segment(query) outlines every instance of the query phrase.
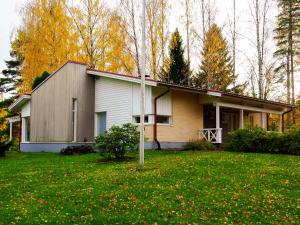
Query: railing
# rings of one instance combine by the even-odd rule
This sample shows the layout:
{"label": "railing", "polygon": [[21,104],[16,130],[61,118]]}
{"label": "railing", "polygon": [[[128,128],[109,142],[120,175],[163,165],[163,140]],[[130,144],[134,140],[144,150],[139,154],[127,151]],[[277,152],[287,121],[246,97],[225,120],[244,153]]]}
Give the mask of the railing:
{"label": "railing", "polygon": [[199,138],[206,141],[213,143],[216,143],[221,144],[222,142],[222,128],[210,128],[206,129],[203,129],[199,130]]}

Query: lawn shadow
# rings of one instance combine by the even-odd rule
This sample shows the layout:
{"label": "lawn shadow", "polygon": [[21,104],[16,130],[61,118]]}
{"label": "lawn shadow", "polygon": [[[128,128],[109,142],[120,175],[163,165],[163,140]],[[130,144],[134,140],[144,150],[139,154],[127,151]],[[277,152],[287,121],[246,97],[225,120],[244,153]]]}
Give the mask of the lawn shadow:
{"label": "lawn shadow", "polygon": [[128,156],[124,156],[126,157],[119,159],[121,158],[115,158],[107,159],[105,158],[101,159],[93,160],[93,162],[101,164],[119,163],[129,162],[136,161],[137,159],[136,157]]}

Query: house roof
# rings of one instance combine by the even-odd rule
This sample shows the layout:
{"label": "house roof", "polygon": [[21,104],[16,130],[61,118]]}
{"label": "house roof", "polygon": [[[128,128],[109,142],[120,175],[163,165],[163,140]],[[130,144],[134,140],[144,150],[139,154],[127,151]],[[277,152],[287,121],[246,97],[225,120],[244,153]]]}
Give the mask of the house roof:
{"label": "house roof", "polygon": [[[272,105],[275,106],[287,108],[292,108],[296,106],[285,103],[267,100],[264,100],[252,97],[222,91],[212,90],[207,90],[195,87],[186,86],[174,84],[163,82],[148,78],[146,78],[146,84],[152,86],[165,86],[170,88],[196,92],[205,94],[211,96],[226,98],[236,99],[240,100],[244,100],[248,102],[253,102]],[[140,77],[127,75],[119,73],[115,73],[87,68],[85,73],[92,75],[105,77],[122,80],[136,83],[140,83]],[[10,111],[13,111],[22,106],[31,98],[30,94],[25,94],[17,99],[9,108]],[[66,62],[55,71],[40,84],[34,89],[31,91],[33,92],[41,86],[67,64],[70,63],[82,65],[86,66],[86,64],[81,62],[73,61],[68,61]]]}
{"label": "house roof", "polygon": [[[91,69],[87,69],[87,74],[110,78],[121,80],[137,83],[140,83],[140,77],[127,75],[118,73],[108,72],[99,70]],[[147,85],[153,86],[157,86],[158,81],[148,78],[145,79]]]}
{"label": "house roof", "polygon": [[12,112],[16,111],[26,104],[26,103],[30,101],[31,97],[31,94],[25,94],[21,96],[14,101],[8,108],[9,111]]}
{"label": "house roof", "polygon": [[258,103],[275,105],[278,106],[288,108],[293,108],[296,107],[290,104],[279,102],[269,100],[265,100],[253,97],[241,95],[233,93],[216,90],[208,89],[203,89],[195,87],[186,86],[174,84],[172,84],[164,82],[158,82],[158,85],[178,89],[189,91],[193,91],[209,95],[219,97],[228,97],[237,99],[241,100],[245,100]]}

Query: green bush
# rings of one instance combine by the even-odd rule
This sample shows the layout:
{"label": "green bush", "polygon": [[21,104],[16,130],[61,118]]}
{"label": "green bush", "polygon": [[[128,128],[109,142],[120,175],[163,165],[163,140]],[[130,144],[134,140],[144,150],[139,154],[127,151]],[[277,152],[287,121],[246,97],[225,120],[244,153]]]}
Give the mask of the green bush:
{"label": "green bush", "polygon": [[287,132],[283,133],[273,132],[269,132],[263,129],[264,128],[255,127],[254,128],[240,129],[230,133],[228,137],[228,142],[225,146],[225,150],[229,151],[246,152],[269,153],[294,154],[300,154],[300,128],[295,128],[291,129]]}
{"label": "green bush", "polygon": [[82,146],[69,146],[65,148],[61,149],[60,154],[65,155],[79,155],[83,154],[96,153],[92,147],[93,146],[84,145],[80,145]]}
{"label": "green bush", "polygon": [[11,147],[10,145],[9,151],[19,151],[19,141],[15,138],[13,138],[11,142]]}
{"label": "green bush", "polygon": [[5,157],[5,152],[8,151],[11,145],[11,142],[6,143],[4,142],[0,142],[0,157]]}
{"label": "green bush", "polygon": [[114,156],[118,159],[123,159],[127,151],[134,150],[136,150],[138,146],[139,140],[139,133],[137,130],[137,126],[131,125],[133,124],[128,123],[121,126],[113,126],[104,134],[97,136],[94,141],[94,149],[99,150],[102,156],[106,158],[110,159]]}
{"label": "green bush", "polygon": [[203,150],[214,150],[215,148],[214,144],[213,144],[210,142],[205,141],[201,140],[191,140],[189,141],[184,145],[183,149],[186,150],[200,151]]}

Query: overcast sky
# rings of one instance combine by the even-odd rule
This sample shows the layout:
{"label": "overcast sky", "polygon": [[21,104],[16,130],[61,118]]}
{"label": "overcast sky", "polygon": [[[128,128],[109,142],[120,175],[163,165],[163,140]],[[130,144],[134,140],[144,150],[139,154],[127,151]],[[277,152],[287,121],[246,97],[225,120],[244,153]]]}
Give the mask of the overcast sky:
{"label": "overcast sky", "polygon": [[[238,72],[240,76],[240,80],[242,81],[247,79],[247,74],[248,70],[247,65],[247,58],[251,57],[256,52],[253,46],[249,41],[254,33],[253,27],[250,22],[251,18],[249,10],[248,0],[237,0],[237,6],[238,10],[237,14],[238,18],[237,29],[240,34],[237,47],[238,49]],[[28,0],[14,0],[4,1],[2,0],[0,11],[0,70],[6,67],[5,66],[4,60],[9,59],[9,55],[11,34],[14,32],[20,23],[20,16],[19,12],[21,8]],[[215,20],[217,24],[223,28],[223,33],[229,40],[229,32],[228,17],[232,16],[232,0],[215,0],[217,8],[217,12]],[[177,26],[181,29],[183,35],[182,16],[182,10],[183,6],[176,0],[176,4],[174,0],[171,7],[171,18],[169,26],[170,31],[173,31]],[[275,18],[277,11],[275,4],[271,9],[269,14],[270,30],[273,29]],[[194,68],[198,68],[199,63],[199,57],[193,57],[198,60],[192,62]],[[200,52],[200,49],[194,48],[192,52],[194,56],[199,56]],[[269,46],[270,50],[274,51],[274,42],[270,41]],[[195,23],[196,29],[200,29],[201,20]],[[192,3],[195,4],[194,10],[194,14],[198,14],[196,3]],[[107,0],[107,3],[112,6],[111,2],[115,2],[118,0]],[[299,86],[299,78],[296,85],[298,92],[300,91]],[[271,57],[272,52],[268,53]],[[200,1],[195,0],[195,2],[199,2]],[[185,39],[184,34],[183,37]]]}

